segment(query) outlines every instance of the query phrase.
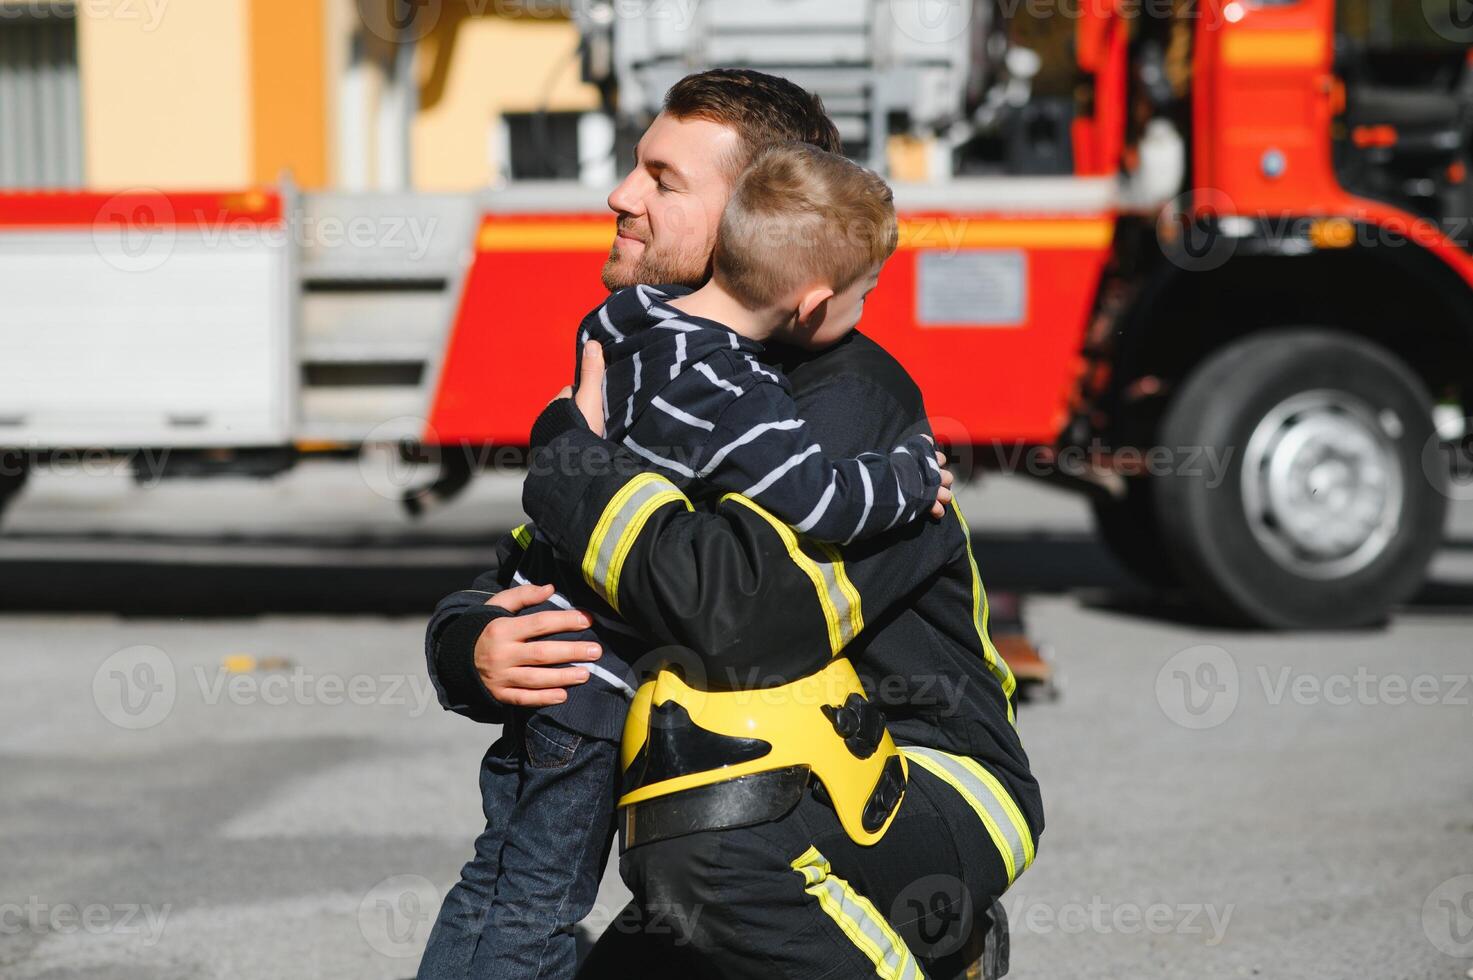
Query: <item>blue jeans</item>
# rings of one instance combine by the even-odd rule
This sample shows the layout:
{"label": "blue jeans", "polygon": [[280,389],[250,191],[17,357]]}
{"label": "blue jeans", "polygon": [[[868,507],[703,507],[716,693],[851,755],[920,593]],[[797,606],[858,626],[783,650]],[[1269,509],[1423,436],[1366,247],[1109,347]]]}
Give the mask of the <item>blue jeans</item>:
{"label": "blue jeans", "polygon": [[418,979],[532,980],[536,978],[572,978],[576,968],[575,925],[592,910],[612,842],[618,771],[617,744],[570,731],[535,713],[520,712],[484,756],[480,776],[486,827],[477,840],[475,857],[463,867],[460,881],[447,893],[418,971]]}

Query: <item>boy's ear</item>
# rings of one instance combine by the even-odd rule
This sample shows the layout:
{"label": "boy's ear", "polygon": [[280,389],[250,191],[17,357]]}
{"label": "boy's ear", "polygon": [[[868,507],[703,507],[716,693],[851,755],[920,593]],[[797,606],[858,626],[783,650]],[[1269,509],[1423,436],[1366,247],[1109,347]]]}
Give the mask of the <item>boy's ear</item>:
{"label": "boy's ear", "polygon": [[824,287],[811,289],[803,294],[800,299],[796,318],[799,325],[816,329],[822,323],[827,311],[827,301],[835,295],[831,288]]}

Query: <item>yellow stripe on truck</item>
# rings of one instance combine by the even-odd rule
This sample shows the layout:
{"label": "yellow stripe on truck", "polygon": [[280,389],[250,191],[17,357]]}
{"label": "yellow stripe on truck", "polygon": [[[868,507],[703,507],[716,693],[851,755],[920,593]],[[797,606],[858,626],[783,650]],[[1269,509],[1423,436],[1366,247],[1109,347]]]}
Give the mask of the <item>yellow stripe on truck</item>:
{"label": "yellow stripe on truck", "polygon": [[1114,225],[1110,219],[1007,220],[970,218],[963,214],[933,217],[902,218],[899,222],[899,249],[1015,248],[1042,249],[1103,249],[1109,247],[1113,239]]}
{"label": "yellow stripe on truck", "polygon": [[1307,68],[1322,65],[1328,60],[1327,37],[1317,30],[1245,31],[1240,30],[1224,38],[1223,57],[1227,65],[1234,67],[1288,68],[1292,67]]}
{"label": "yellow stripe on truck", "polygon": [[[1102,249],[1110,247],[1115,225],[1108,219],[1031,219],[1025,220],[981,219],[960,215],[900,218],[899,225],[899,248],[906,249],[1009,248],[1041,249]],[[479,252],[609,251],[614,239],[613,221],[490,221],[483,224],[476,238]]]}
{"label": "yellow stripe on truck", "polygon": [[615,227],[612,215],[605,221],[531,221],[487,222],[482,225],[477,238],[477,250],[481,252],[578,251],[609,251],[615,236]]}

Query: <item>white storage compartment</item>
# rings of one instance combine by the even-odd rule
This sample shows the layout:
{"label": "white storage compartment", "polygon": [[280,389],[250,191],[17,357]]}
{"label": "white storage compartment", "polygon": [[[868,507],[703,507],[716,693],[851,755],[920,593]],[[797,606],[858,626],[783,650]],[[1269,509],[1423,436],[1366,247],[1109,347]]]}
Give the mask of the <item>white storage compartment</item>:
{"label": "white storage compartment", "polygon": [[289,442],[293,396],[287,235],[278,227],[159,227],[147,232],[99,223],[90,228],[0,233],[0,446],[109,448],[277,445]]}

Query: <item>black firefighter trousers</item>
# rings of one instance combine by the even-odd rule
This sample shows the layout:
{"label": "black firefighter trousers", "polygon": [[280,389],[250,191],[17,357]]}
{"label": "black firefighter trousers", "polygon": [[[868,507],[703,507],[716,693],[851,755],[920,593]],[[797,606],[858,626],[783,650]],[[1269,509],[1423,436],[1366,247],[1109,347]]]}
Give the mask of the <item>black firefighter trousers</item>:
{"label": "black firefighter trousers", "polygon": [[882,840],[872,847],[857,846],[844,833],[833,810],[810,790],[793,810],[778,820],[731,830],[707,831],[636,846],[623,853],[619,870],[635,898],[606,929],[577,976],[582,980],[695,980],[699,978],[830,980],[876,977],[906,980],[960,978],[981,953],[989,907],[1032,860],[1035,844],[1001,783],[975,761],[927,749],[906,748],[910,775],[900,812]]}

